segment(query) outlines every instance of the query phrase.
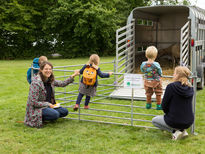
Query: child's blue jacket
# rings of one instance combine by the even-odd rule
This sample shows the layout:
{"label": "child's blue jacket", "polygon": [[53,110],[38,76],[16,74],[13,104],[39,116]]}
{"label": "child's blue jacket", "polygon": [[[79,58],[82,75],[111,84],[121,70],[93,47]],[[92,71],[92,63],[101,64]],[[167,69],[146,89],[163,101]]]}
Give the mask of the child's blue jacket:
{"label": "child's blue jacket", "polygon": [[[33,66],[32,64],[33,68],[39,68],[39,65],[38,61],[39,63],[39,58],[34,58],[33,62]],[[27,72],[27,80],[29,83],[30,85],[31,83],[31,70],[33,69],[29,68]],[[37,74],[39,70],[33,70],[33,74]]]}

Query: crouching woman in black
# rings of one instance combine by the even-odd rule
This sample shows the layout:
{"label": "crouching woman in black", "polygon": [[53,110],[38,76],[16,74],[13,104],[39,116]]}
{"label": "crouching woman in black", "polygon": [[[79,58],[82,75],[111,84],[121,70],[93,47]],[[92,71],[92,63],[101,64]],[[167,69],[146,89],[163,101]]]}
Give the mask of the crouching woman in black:
{"label": "crouching woman in black", "polygon": [[164,96],[162,102],[162,108],[165,115],[155,116],[152,120],[153,125],[163,130],[164,130],[168,131],[172,133],[172,139],[175,140],[188,136],[188,134],[186,130],[188,128],[193,124],[194,120],[194,116],[192,106],[192,100],[194,93],[193,87],[191,87],[191,85],[188,80],[188,79],[191,74],[190,70],[186,67],[182,66],[179,66],[175,68],[174,74],[173,76],[174,82],[167,85]]}

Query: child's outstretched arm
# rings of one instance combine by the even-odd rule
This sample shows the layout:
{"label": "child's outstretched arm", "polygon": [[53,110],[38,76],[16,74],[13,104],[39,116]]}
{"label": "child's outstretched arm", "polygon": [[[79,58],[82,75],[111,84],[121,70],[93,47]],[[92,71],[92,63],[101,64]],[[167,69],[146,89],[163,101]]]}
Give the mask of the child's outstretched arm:
{"label": "child's outstretched arm", "polygon": [[68,78],[63,81],[55,80],[54,81],[54,86],[59,87],[64,87],[73,82],[74,81],[74,77],[78,75],[79,75],[79,70],[75,70],[73,74]]}
{"label": "child's outstretched arm", "polygon": [[111,74],[112,76],[112,72],[107,73],[103,73],[100,69],[99,67],[97,71],[97,72],[100,77],[103,78],[109,78],[110,76]]}

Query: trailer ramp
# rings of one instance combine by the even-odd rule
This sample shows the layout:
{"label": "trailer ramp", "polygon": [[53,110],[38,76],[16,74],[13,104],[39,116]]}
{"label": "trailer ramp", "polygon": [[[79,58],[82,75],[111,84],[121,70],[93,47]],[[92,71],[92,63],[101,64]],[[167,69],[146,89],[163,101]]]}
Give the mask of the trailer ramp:
{"label": "trailer ramp", "polygon": [[[111,98],[128,99],[132,99],[132,90],[131,88],[127,88],[121,87],[113,91],[110,95]],[[133,99],[136,100],[146,100],[145,90],[144,88],[142,89],[135,89],[134,87],[134,92]],[[164,82],[163,85],[163,95],[164,94],[165,89],[168,83],[169,82]],[[152,99],[154,101],[156,100],[156,96],[157,95],[153,94]],[[162,94],[162,98],[163,96]]]}

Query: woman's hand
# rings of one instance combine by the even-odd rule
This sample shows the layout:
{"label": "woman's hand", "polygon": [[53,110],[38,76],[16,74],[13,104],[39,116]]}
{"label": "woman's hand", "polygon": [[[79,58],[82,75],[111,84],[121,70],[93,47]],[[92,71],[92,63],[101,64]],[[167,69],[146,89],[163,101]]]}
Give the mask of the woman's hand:
{"label": "woman's hand", "polygon": [[74,74],[71,75],[72,79],[73,78],[81,73],[80,72],[79,70],[74,70]]}
{"label": "woman's hand", "polygon": [[55,106],[52,104],[49,105],[50,108],[54,108]]}

